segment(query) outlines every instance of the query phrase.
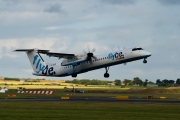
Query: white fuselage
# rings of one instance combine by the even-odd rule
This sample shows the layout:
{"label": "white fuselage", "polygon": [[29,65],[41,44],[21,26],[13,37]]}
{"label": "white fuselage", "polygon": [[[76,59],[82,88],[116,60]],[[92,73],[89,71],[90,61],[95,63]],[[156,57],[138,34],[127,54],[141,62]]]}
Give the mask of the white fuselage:
{"label": "white fuselage", "polygon": [[85,61],[76,66],[70,65],[65,66],[59,65],[47,65],[44,70],[37,74],[38,73],[34,73],[34,75],[45,76],[51,76],[62,77],[72,75],[72,73],[74,73],[78,74],[86,72],[97,69],[108,67],[115,65],[129,62],[141,59],[145,59],[151,55],[152,54],[144,50],[138,50],[126,49],[121,51],[108,53],[103,55],[100,55],[96,56],[96,59],[92,58],[92,63],[88,61]]}

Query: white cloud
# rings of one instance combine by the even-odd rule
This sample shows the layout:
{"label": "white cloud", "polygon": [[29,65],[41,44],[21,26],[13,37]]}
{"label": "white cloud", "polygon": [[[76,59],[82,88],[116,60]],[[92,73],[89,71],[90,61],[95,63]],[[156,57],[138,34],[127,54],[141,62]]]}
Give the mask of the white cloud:
{"label": "white cloud", "polygon": [[141,40],[139,44],[141,46],[145,48],[150,48],[153,44],[154,42],[152,38],[146,38],[148,39]]}
{"label": "white cloud", "polygon": [[[1,22],[6,25],[19,24],[25,23],[40,22],[45,22],[44,19],[47,19],[45,20],[51,22],[56,20],[60,17],[58,15],[54,14],[47,13],[43,12],[30,12],[32,11],[28,12],[30,11],[24,12],[9,12],[5,11],[7,12],[0,12],[0,22]],[[50,19],[50,18],[54,18],[55,19]]]}
{"label": "white cloud", "polygon": [[141,70],[143,69],[133,69],[132,72],[135,76],[141,76],[145,73]]}
{"label": "white cloud", "polygon": [[33,69],[23,69],[21,70],[28,74],[32,74],[33,73]]}
{"label": "white cloud", "polygon": [[[65,41],[67,41],[66,39],[62,38],[56,38],[50,37],[46,38],[23,38],[17,39],[19,38],[15,39],[0,39],[0,56],[1,54],[0,58],[4,56],[15,57],[17,56],[13,54],[12,51],[16,49],[30,49],[35,48],[42,49],[46,49],[54,51],[55,51],[59,50],[57,51],[66,50],[67,48],[67,46]],[[5,52],[4,50],[5,48]]]}
{"label": "white cloud", "polygon": [[60,30],[62,28],[59,26],[48,26],[50,27],[46,27],[43,29],[48,30]]}
{"label": "white cloud", "polygon": [[94,20],[98,19],[98,14],[94,13],[88,13],[90,14],[85,14],[85,15],[79,18],[79,20]]}
{"label": "white cloud", "polygon": [[[110,50],[111,50],[108,46],[101,44],[96,43],[98,42],[89,42],[92,40],[90,40],[86,42],[79,42],[74,45],[71,50],[76,51],[81,54],[83,53],[83,51],[89,52],[90,51],[91,53],[94,48],[95,50],[94,54],[102,54],[108,52]],[[94,41],[93,39],[92,41]],[[89,49],[88,47],[89,45]]]}

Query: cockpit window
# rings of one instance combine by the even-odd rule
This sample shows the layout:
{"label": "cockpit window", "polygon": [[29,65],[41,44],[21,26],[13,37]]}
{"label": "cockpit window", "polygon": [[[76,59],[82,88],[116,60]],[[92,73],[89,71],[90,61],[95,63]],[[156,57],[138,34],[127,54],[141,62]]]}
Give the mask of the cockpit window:
{"label": "cockpit window", "polygon": [[134,51],[139,50],[137,48],[133,48],[132,51]]}
{"label": "cockpit window", "polygon": [[136,48],[139,50],[144,50],[141,48]]}
{"label": "cockpit window", "polygon": [[143,50],[142,48],[133,48],[132,51]]}

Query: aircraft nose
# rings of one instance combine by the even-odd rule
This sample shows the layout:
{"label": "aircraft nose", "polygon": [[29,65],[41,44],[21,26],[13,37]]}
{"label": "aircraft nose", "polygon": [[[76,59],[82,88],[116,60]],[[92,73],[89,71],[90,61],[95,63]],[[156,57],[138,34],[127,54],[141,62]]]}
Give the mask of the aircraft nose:
{"label": "aircraft nose", "polygon": [[146,51],[145,54],[148,58],[149,57],[152,55],[150,52]]}

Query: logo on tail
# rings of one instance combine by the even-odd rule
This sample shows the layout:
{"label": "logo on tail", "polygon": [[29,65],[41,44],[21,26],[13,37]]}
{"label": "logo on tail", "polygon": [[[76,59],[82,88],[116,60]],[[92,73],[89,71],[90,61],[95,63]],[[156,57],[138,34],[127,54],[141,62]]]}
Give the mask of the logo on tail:
{"label": "logo on tail", "polygon": [[[37,53],[34,57],[33,64],[34,66],[35,64],[36,63],[36,69],[37,69],[36,74],[38,74],[42,71],[44,70],[45,66],[41,64],[41,59],[39,58],[40,59],[37,58],[40,56],[37,55]],[[37,63],[36,62],[37,61],[37,59],[38,59]],[[39,70],[38,68],[39,66]]]}
{"label": "logo on tail", "polygon": [[[54,68],[52,67],[49,68],[47,64],[46,67],[40,62],[42,61],[40,57],[38,57],[40,56],[36,54],[34,57],[33,62],[32,64],[36,66],[36,74],[39,74],[42,70],[42,74],[45,75],[49,74],[50,75],[54,75],[55,73]],[[37,61],[37,62],[36,63],[36,61]]]}

